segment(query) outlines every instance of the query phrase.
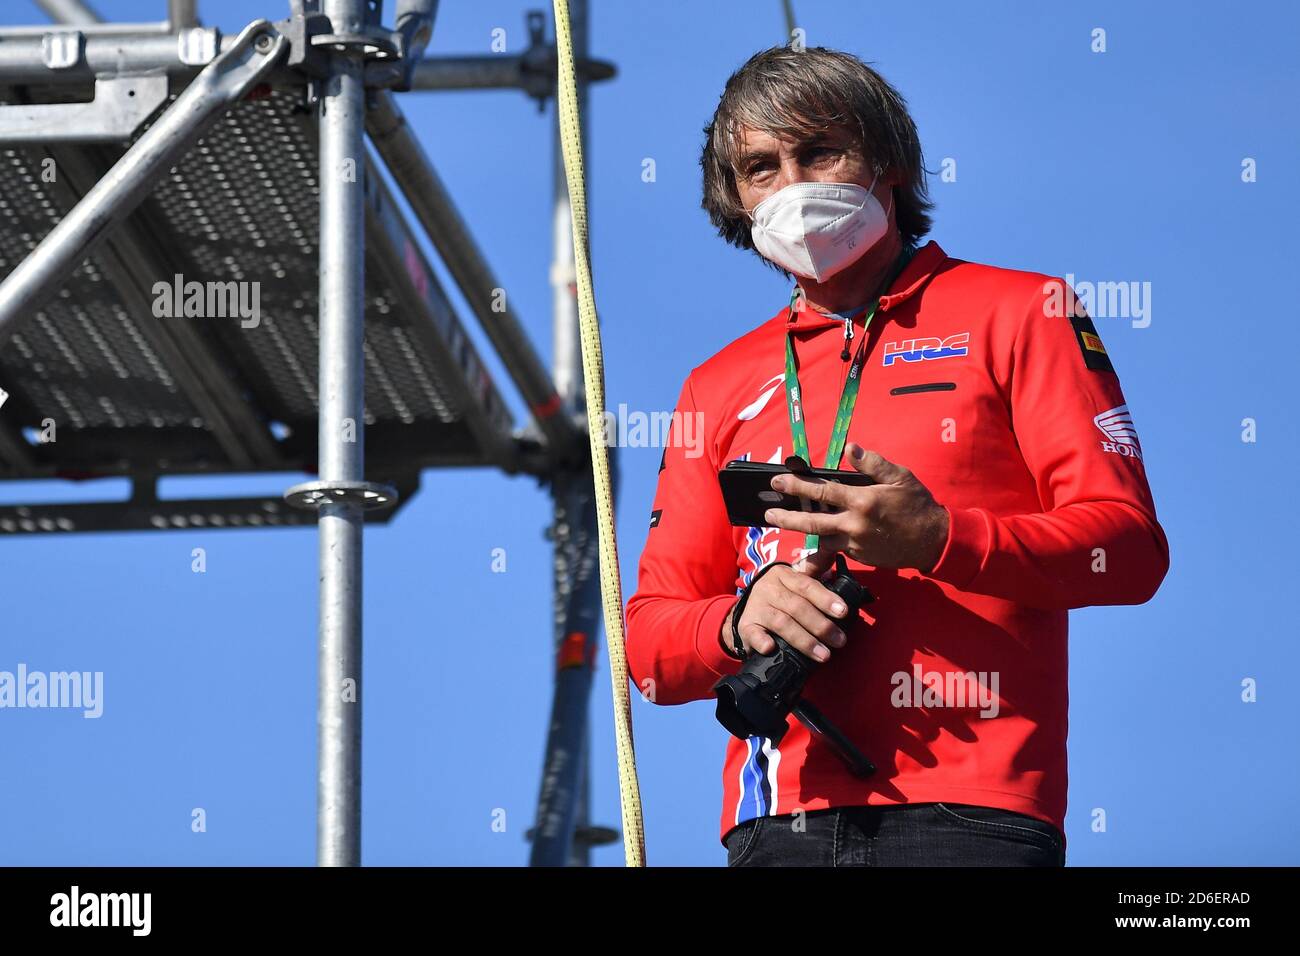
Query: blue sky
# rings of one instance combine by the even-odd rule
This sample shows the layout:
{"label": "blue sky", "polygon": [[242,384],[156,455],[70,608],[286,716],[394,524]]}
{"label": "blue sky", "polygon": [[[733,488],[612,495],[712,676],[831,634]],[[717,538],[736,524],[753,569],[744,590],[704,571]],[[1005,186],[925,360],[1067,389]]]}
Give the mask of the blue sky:
{"label": "blue sky", "polygon": [[[956,181],[933,180],[937,240],[956,257],[1096,281],[1150,282],[1150,325],[1097,317],[1138,425],[1159,515],[1171,541],[1172,567],[1157,597],[1144,607],[1087,609],[1071,613],[1070,864],[1299,864],[1297,710],[1288,695],[1300,664],[1293,613],[1297,415],[1283,287],[1296,262],[1298,10],[1293,4],[929,3],[924,11],[899,4],[794,0],[810,44],[844,48],[874,63],[909,99],[933,171],[955,159]],[[104,717],[93,721],[69,711],[0,710],[0,864],[308,864],[314,862],[316,539],[311,529],[6,539],[0,552],[0,669],[104,671]],[[536,800],[551,686],[549,498],[534,480],[482,471],[425,473],[424,488],[392,525],[366,533],[364,863],[521,865]],[[698,202],[700,137],[727,76],[753,52],[783,40],[779,2],[594,3],[592,51],[619,64],[619,78],[592,91],[590,170],[595,279],[604,332],[609,406],[669,411],[689,369],[779,309],[788,290],[779,276],[715,238]],[[550,120],[519,92],[409,94],[405,107],[543,356],[550,361]],[[707,703],[660,709],[635,699],[633,714],[651,864],[719,865],[720,766],[726,738]],[[524,11],[545,3],[445,0],[433,53],[487,53],[493,28],[504,27],[512,53],[525,45]],[[632,592],[661,450],[624,448],[618,526],[625,597]],[[593,700],[593,821],[619,823],[607,658],[603,650]],[[281,17],[288,4],[232,0],[202,4],[207,20],[231,31],[257,16]],[[4,485],[4,501],[120,494],[119,488]],[[295,477],[171,485],[177,494],[280,490]],[[163,0],[98,0],[112,19],[159,19]],[[10,23],[42,22],[34,6],[5,4]],[[506,548],[508,573],[491,573],[491,549]],[[208,573],[192,574],[190,551],[207,549]],[[621,864],[621,846],[596,851],[598,865]],[[194,807],[206,810],[207,833],[190,832]],[[1258,702],[1241,702],[1244,679],[1257,681]],[[1096,807],[1107,811],[1106,833],[1088,827]],[[1254,159],[1258,181],[1242,182],[1243,159]],[[1244,418],[1255,419],[1258,440],[1242,442]],[[1090,51],[1097,27],[1106,30],[1106,53]],[[655,160],[655,182],[641,180],[644,159]],[[506,811],[506,832],[493,831],[495,810]]]}

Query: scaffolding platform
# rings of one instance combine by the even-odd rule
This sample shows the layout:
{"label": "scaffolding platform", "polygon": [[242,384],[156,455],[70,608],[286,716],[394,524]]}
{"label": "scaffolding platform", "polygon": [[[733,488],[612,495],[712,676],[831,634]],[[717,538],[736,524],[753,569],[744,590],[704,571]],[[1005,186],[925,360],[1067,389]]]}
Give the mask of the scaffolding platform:
{"label": "scaffolding platform", "polygon": [[[9,393],[0,422],[0,477],[8,480],[126,476],[139,482],[133,503],[0,507],[0,534],[116,529],[314,523],[316,516],[268,498],[197,503],[159,501],[149,491],[156,477],[187,474],[315,471],[317,459],[319,168],[317,123],[300,87],[264,91],[232,108],[64,284],[53,300],[25,318],[0,350],[0,387]],[[366,231],[365,432],[367,478],[397,486],[407,500],[423,468],[457,466],[516,468],[512,416],[371,158],[367,157],[364,179]],[[54,144],[0,146],[0,278],[8,274],[124,153],[122,145]],[[196,291],[204,303],[202,316],[183,315]],[[369,521],[386,521],[396,509],[369,511]],[[52,419],[55,441],[40,441]]]}

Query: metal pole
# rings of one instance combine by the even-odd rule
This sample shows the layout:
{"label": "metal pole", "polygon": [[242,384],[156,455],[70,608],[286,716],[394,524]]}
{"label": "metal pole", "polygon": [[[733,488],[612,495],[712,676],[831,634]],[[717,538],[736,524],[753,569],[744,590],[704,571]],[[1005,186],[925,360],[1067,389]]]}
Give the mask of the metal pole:
{"label": "metal pole", "polygon": [[[320,128],[319,477],[322,482],[363,481],[364,325],[364,109],[363,62],[358,52],[333,52],[320,103]],[[319,513],[320,594],[318,724],[318,865],[325,866],[360,865],[362,685],[362,507],[351,501],[322,504]],[[365,0],[326,0],[324,9],[335,35],[360,33],[364,23]]]}
{"label": "metal pole", "polygon": [[455,204],[390,92],[378,91],[366,120],[371,140],[495,348],[557,459],[586,455],[587,441],[563,406],[546,367],[509,302],[500,296],[501,284],[492,271]]}
{"label": "metal pole", "polygon": [[595,506],[591,473],[567,469],[552,476],[554,519],[552,527],[556,650],[552,706],[530,860],[530,866],[586,865],[588,846],[575,840],[575,835],[586,827],[584,766],[590,700],[600,628],[599,545],[594,522]]}
{"label": "metal pole", "polygon": [[86,25],[101,22],[101,18],[82,0],[36,0],[37,4],[54,22],[71,25]]}
{"label": "metal pole", "polygon": [[[547,48],[541,56],[529,53],[513,56],[498,54],[486,55],[442,56],[421,60],[415,64],[411,79],[412,88],[416,90],[491,89],[501,88],[520,89],[530,96],[544,98],[553,95],[556,67],[553,52]],[[616,72],[612,64],[606,61],[577,58],[581,82],[611,79]]]}
{"label": "metal pole", "polygon": [[[0,75],[6,85],[29,83],[45,86],[80,85],[100,77],[125,77],[163,73],[183,77],[197,74],[206,65],[181,61],[177,36],[167,31],[168,23],[161,21],[156,24],[125,24],[81,25],[76,28],[85,37],[78,61],[64,69],[51,70],[45,64],[44,35],[54,31],[50,26],[0,29]],[[234,37],[223,35],[220,39],[220,52],[227,52],[234,45]],[[287,70],[273,78],[301,82],[301,76]]]}
{"label": "metal pole", "polygon": [[[45,63],[44,36],[52,31],[51,25],[0,27],[0,71],[6,84],[31,83],[52,87],[81,85],[102,74],[135,75],[163,72],[183,78],[196,74],[203,66],[180,60],[177,37],[166,20],[147,23],[77,24],[75,28],[84,34],[84,45],[78,63],[53,71]],[[532,97],[549,97],[554,86],[554,75],[529,66],[525,56],[496,55],[479,57],[437,57],[416,62],[412,79],[413,89],[432,91],[484,89],[517,89]],[[392,67],[384,61],[373,61],[366,66],[372,87],[381,86]],[[302,82],[301,72],[287,67],[268,79],[289,84]],[[588,68],[587,79],[603,79],[615,75],[612,67],[597,63]],[[219,35],[220,49],[224,53],[233,43],[233,36]]]}
{"label": "metal pole", "polygon": [[[554,317],[553,336],[553,376],[556,388],[571,410],[576,412],[585,406],[576,289],[576,269],[574,261],[571,213],[557,116],[553,134],[553,261],[551,275]],[[570,20],[575,59],[585,59],[587,55],[587,5],[585,0],[570,0]],[[588,154],[587,94],[586,83],[579,81],[578,88],[579,117],[582,121],[583,153]]]}
{"label": "metal pole", "polygon": [[197,9],[197,0],[168,0],[168,18],[172,31],[191,28],[199,25],[199,21]]}
{"label": "metal pole", "polygon": [[[602,631],[601,600],[599,582],[599,549],[594,482],[591,471],[589,467],[580,474],[585,506],[579,516],[583,535],[596,553],[590,588],[576,596],[582,604],[575,614],[594,620],[591,635],[593,649],[590,673],[586,686],[581,689],[581,700],[584,712],[589,713],[596,652]],[[588,721],[583,719],[579,735],[581,774],[575,785],[574,833],[569,847],[570,865],[590,866],[590,783],[589,776],[590,730]],[[576,270],[573,284],[566,284],[568,313],[565,324],[573,340],[570,361],[575,363],[572,385],[559,384],[562,394],[572,409],[585,402],[585,389],[582,385],[582,365],[576,292]],[[570,0],[570,20],[574,61],[584,63],[589,55],[589,12],[587,0]],[[581,123],[583,155],[589,155],[587,82],[579,74],[577,86],[578,114]],[[563,156],[559,133],[557,99],[554,150],[557,184],[562,178]],[[617,448],[610,448],[611,493],[616,493],[618,481]],[[567,200],[567,186],[562,189],[557,185],[556,193],[565,195],[566,218],[571,222],[571,209]],[[573,257],[571,233],[565,246],[571,262]],[[603,419],[594,426],[588,421],[588,427],[604,428]],[[557,380],[563,379],[557,370]]]}

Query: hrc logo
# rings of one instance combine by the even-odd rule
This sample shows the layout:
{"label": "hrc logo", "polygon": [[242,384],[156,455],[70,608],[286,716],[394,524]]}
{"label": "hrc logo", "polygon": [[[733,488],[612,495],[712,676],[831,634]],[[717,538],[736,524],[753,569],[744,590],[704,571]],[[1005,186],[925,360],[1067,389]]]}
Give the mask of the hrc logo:
{"label": "hrc logo", "polygon": [[884,346],[883,365],[887,367],[892,365],[897,358],[909,363],[921,361],[963,356],[968,355],[970,332],[963,332],[941,339],[935,337],[919,338],[888,343]]}

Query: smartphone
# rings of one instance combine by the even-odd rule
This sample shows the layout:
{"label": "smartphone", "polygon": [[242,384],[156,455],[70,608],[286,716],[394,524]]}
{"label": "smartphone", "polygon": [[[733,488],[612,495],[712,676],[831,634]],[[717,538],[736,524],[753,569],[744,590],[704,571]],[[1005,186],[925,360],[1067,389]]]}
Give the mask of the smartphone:
{"label": "smartphone", "polygon": [[[791,469],[784,464],[735,460],[728,463],[718,474],[720,484],[730,523],[734,526],[749,527],[766,527],[764,515],[767,510],[772,508],[819,513],[837,513],[838,509],[772,489],[770,483],[774,475],[791,473]],[[799,476],[811,479],[821,479],[855,487],[868,486],[875,483],[871,477],[860,472],[820,468],[812,468]]]}

